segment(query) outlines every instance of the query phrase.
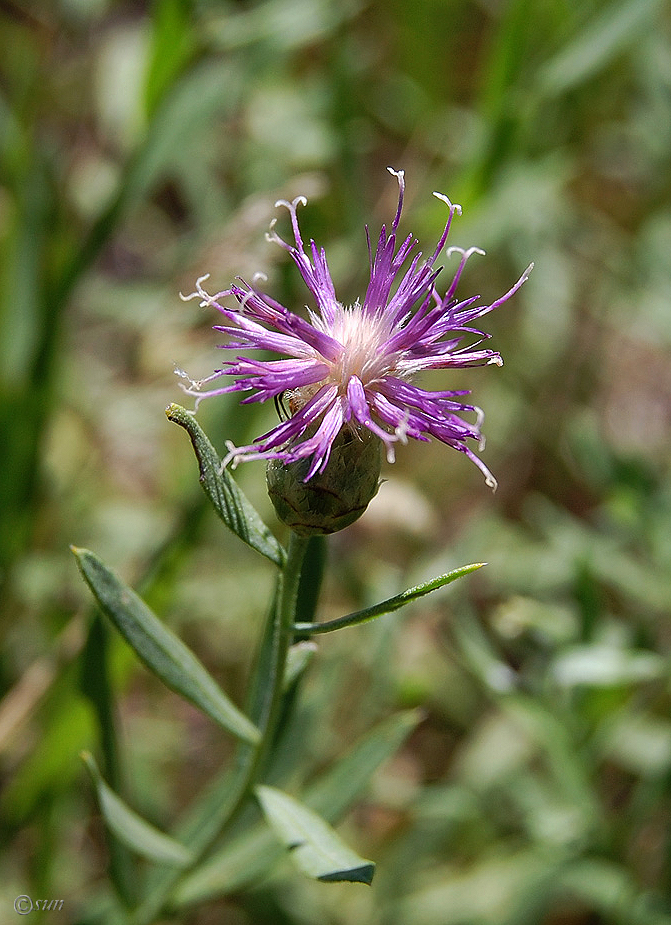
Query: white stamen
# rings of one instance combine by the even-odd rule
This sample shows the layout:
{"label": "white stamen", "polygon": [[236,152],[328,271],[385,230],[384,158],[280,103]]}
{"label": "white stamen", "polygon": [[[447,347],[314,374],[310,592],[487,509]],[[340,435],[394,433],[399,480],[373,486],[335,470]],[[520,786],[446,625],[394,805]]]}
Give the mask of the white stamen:
{"label": "white stamen", "polygon": [[240,314],[244,315],[247,304],[250,299],[255,294],[253,290],[248,290],[245,294],[239,306],[238,311]]}
{"label": "white stamen", "polygon": [[492,489],[493,492],[495,492],[498,486],[498,483],[494,476],[490,473],[486,476],[485,481],[487,486]]}
{"label": "white stamen", "polygon": [[409,411],[406,409],[404,413],[404,418],[394,429],[394,438],[404,445],[407,445],[408,441],[407,433],[408,431]]}
{"label": "white stamen", "polygon": [[486,251],[476,246],[466,249],[456,246],[450,246],[445,251],[447,257],[449,258],[455,252],[460,254],[466,260],[474,253],[484,256],[486,255]]}
{"label": "white stamen", "polygon": [[291,202],[283,199],[275,201],[275,208],[282,206],[286,208],[291,212],[295,212],[298,205],[307,206],[308,200],[304,195],[300,195]]}
{"label": "white stamen", "polygon": [[279,238],[279,235],[275,231],[275,226],[277,222],[277,218],[273,218],[270,223],[269,230],[265,234],[265,239],[270,243],[279,243],[281,246],[284,242]]}
{"label": "white stamen", "polygon": [[[188,381],[190,388],[198,390],[202,387],[202,381],[193,380],[187,373],[184,369],[176,365],[174,367],[174,373],[178,376]],[[182,385],[180,382],[180,386]]]}
{"label": "white stamen", "polygon": [[196,282],[196,289],[197,290],[185,296],[180,291],[179,296],[182,301],[189,301],[197,298],[206,299],[205,303],[201,303],[201,307],[209,303],[211,296],[202,288],[202,283],[211,277],[209,273],[198,278]]}
{"label": "white stamen", "polygon": [[207,397],[207,393],[199,395],[197,391],[200,387],[202,383],[194,383],[194,387],[191,388],[180,382],[178,385],[182,390],[183,392],[191,397],[195,398],[194,406],[193,410],[185,409],[189,414],[195,417],[200,404],[203,399]]}
{"label": "white stamen", "polygon": [[390,174],[394,176],[399,180],[403,179],[405,175],[405,171],[401,169],[402,170],[396,170],[389,166],[388,165],[387,169]]}
{"label": "white stamen", "polygon": [[457,204],[453,204],[447,196],[441,193],[434,191],[433,196],[446,203],[451,212],[453,212],[459,215],[462,215],[462,209],[461,205]]}
{"label": "white stamen", "polygon": [[230,463],[232,469],[236,469],[241,460],[241,456],[238,452],[238,448],[234,445],[232,441],[228,440],[225,443],[228,453],[221,462],[220,475]]}
{"label": "white stamen", "polygon": [[504,364],[503,358],[498,355],[492,357],[488,359],[486,365],[496,365],[502,367]]}

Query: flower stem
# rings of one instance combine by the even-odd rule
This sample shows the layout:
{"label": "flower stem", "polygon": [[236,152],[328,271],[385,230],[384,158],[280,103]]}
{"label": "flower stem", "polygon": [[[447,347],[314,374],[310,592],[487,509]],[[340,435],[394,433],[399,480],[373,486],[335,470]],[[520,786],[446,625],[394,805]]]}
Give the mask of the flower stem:
{"label": "flower stem", "polygon": [[271,663],[271,675],[267,679],[255,677],[255,688],[265,688],[266,694],[265,714],[253,718],[262,731],[262,737],[257,749],[257,762],[261,762],[266,758],[273,741],[282,700],[287,654],[293,640],[297,600],[301,573],[309,538],[299,536],[292,531],[281,579],[278,598],[274,642]]}

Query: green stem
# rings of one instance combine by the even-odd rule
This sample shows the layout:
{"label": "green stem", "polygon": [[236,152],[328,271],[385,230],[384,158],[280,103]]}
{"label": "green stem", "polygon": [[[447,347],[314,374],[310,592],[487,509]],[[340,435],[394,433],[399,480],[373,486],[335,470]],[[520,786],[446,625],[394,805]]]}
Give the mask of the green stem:
{"label": "green stem", "polygon": [[[200,800],[176,836],[197,855],[196,865],[237,816],[248,800],[272,748],[282,707],[284,680],[288,651],[293,639],[299,583],[308,540],[292,533],[274,604],[269,613],[271,625],[267,628],[265,642],[268,651],[261,651],[252,683],[252,719],[262,731],[261,741],[253,746],[241,743],[234,764]],[[161,913],[171,892],[185,871],[161,868],[148,881],[146,898],[131,917],[131,925],[151,925]]]}
{"label": "green stem", "polygon": [[265,721],[261,718],[262,739],[257,749],[257,764],[263,761],[272,745],[283,698],[284,680],[288,652],[293,640],[297,601],[302,568],[309,540],[292,532],[287,553],[287,559],[283,569],[278,604],[278,617],[276,627],[276,648],[273,669],[273,675],[268,684],[269,693]]}

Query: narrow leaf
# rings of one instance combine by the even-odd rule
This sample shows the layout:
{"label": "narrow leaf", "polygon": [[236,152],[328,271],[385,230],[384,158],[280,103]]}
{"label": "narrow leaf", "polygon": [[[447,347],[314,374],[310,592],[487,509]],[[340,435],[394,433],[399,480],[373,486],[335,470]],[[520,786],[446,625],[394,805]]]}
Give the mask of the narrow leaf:
{"label": "narrow leaf", "polygon": [[322,535],[313,535],[309,539],[302,567],[296,604],[295,622],[308,623],[314,621],[327,561],[327,537]]}
{"label": "narrow leaf", "polygon": [[329,632],[338,629],[368,622],[380,616],[399,609],[408,603],[475,571],[487,563],[475,563],[455,569],[448,573],[421,584],[384,601],[365,609],[322,623],[296,623],[295,628],[296,633],[300,635],[311,635]]}
{"label": "narrow leaf", "polygon": [[181,0],[164,0],[154,5],[151,46],[145,80],[144,97],[147,115],[151,118],[158,105],[192,56],[196,48],[194,20],[191,14],[190,3],[186,3]]}
{"label": "narrow leaf", "polygon": [[331,824],[335,824],[366,790],[374,773],[383,762],[394,755],[423,718],[422,710],[414,709],[394,714],[381,721],[365,735],[344,755],[307,788],[305,799],[309,806],[328,820]]}
{"label": "narrow leaf", "polygon": [[287,692],[306,670],[317,650],[317,644],[307,641],[304,641],[294,644],[288,651],[285,669],[283,689]]}
{"label": "narrow leaf", "polygon": [[[80,688],[85,697],[89,699],[97,722],[99,739],[107,776],[112,789],[120,789],[121,776],[114,693],[110,677],[110,641],[113,632],[98,609],[92,606],[93,615],[81,656]],[[108,827],[108,842],[110,879],[123,903],[130,908],[137,902],[135,860],[125,844],[120,841]],[[115,636],[114,642],[119,642]]]}
{"label": "narrow leaf", "polygon": [[107,825],[117,838],[134,852],[158,863],[184,867],[193,862],[192,854],[183,845],[161,832],[141,817],[133,810],[110,788],[102,777],[93,756],[87,752],[82,752],[80,756],[88,769],[97,792],[100,809]]}
{"label": "narrow leaf", "polygon": [[578,857],[562,871],[557,879],[561,890],[594,911],[594,915],[602,921],[631,922],[637,925],[671,925],[671,919],[666,898],[650,890],[642,889],[639,881],[630,868],[620,863],[596,856],[583,855]]}
{"label": "narrow leaf", "polygon": [[546,93],[559,95],[586,81],[607,65],[628,46],[633,46],[639,42],[640,32],[654,25],[654,18],[662,4],[662,0],[625,0],[625,2],[606,4],[591,21],[583,26],[576,39],[571,42],[546,64],[539,74],[539,85]]}
{"label": "narrow leaf", "polygon": [[[246,745],[240,745],[234,760],[196,799],[179,824],[175,832],[176,837],[190,848],[200,857],[227,825],[247,794],[252,765],[258,759],[258,750]],[[271,709],[273,681],[279,668],[278,649],[281,617],[278,604],[282,575],[278,570],[275,577],[275,587],[266,615],[262,638],[251,674],[252,682],[246,699],[245,712],[261,730],[266,729]],[[150,871],[146,882],[145,897],[129,925],[148,925],[156,920],[179,879],[180,871],[163,867]]]}
{"label": "narrow leaf", "polygon": [[260,734],[255,725],[231,702],[192,651],[170,630],[162,623],[139,596],[127,586],[90,551],[72,547],[83,576],[104,612],[145,665],[171,689],[199,708],[221,726],[242,740],[252,743],[257,742]]}
{"label": "narrow leaf", "polygon": [[[371,730],[328,770],[306,788],[304,798],[307,805],[331,824],[336,824],[368,787],[371,777],[382,763],[395,753],[422,718],[420,712],[413,710],[394,715],[384,720]],[[210,858],[186,875],[173,894],[171,900],[173,905],[181,907],[246,889],[261,878],[281,856],[281,850],[266,826],[259,824],[228,842]]]}
{"label": "narrow leaf", "polygon": [[166,410],[167,417],[187,431],[191,440],[200,468],[200,479],[203,489],[210,499],[218,515],[231,531],[251,547],[279,566],[283,565],[285,558],[285,551],[227,471],[221,469],[221,460],[204,432],[197,422],[193,414],[173,402]]}
{"label": "narrow leaf", "polygon": [[323,881],[342,881],[372,883],[375,867],[374,863],[361,858],[344,843],[333,829],[317,814],[292,797],[277,788],[257,785],[255,792],[268,823],[289,852],[292,860],[302,872],[315,879]]}

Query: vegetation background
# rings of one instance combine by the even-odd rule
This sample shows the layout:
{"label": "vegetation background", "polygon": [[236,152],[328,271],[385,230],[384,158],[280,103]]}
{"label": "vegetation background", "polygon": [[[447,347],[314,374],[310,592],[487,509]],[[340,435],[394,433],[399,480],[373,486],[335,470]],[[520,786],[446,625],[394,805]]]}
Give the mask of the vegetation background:
{"label": "vegetation background", "polygon": [[[205,925],[670,925],[671,915],[671,14],[660,0],[237,0],[3,2],[0,7],[0,576],[2,595],[0,678],[0,920],[14,922],[14,897],[64,898],[63,911],[42,914],[43,921],[102,922],[107,892],[107,849],[92,790],[78,755],[111,733],[98,725],[91,692],[106,663],[111,673],[127,800],[163,828],[228,758],[230,746],[202,716],[160,686],[115,638],[91,640],[92,608],[67,544],[87,545],[145,594],[159,614],[184,637],[235,699],[241,698],[273,571],[224,532],[200,492],[191,447],[162,411],[180,396],[172,364],[204,376],[217,364],[212,314],[177,298],[208,271],[215,287],[262,269],[284,304],[300,307],[307,297],[284,253],[263,239],[276,200],[304,193],[303,230],[326,246],[341,298],[353,302],[367,280],[366,221],[374,232],[393,214],[397,187],[385,167],[405,168],[408,196],[402,227],[430,249],[441,231],[445,208],[430,195],[437,189],[464,206],[450,243],[486,247],[489,256],[471,260],[460,291],[495,299],[533,259],[537,267],[520,295],[487,320],[506,365],[452,375],[444,387],[469,386],[486,413],[486,461],[500,481],[493,497],[467,460],[439,445],[405,446],[365,518],[331,540],[322,616],[338,616],[465,562],[487,560],[488,567],[406,610],[322,640],[303,693],[302,732],[311,768],[324,766],[381,717],[420,704],[426,717],[397,757],[383,767],[341,829],[356,849],[380,862],[373,886],[314,884],[282,865],[255,887],[178,912],[172,921]],[[234,397],[206,402],[198,416],[220,451],[266,429],[274,409],[241,410]],[[244,489],[273,524],[260,465],[237,470]]]}

